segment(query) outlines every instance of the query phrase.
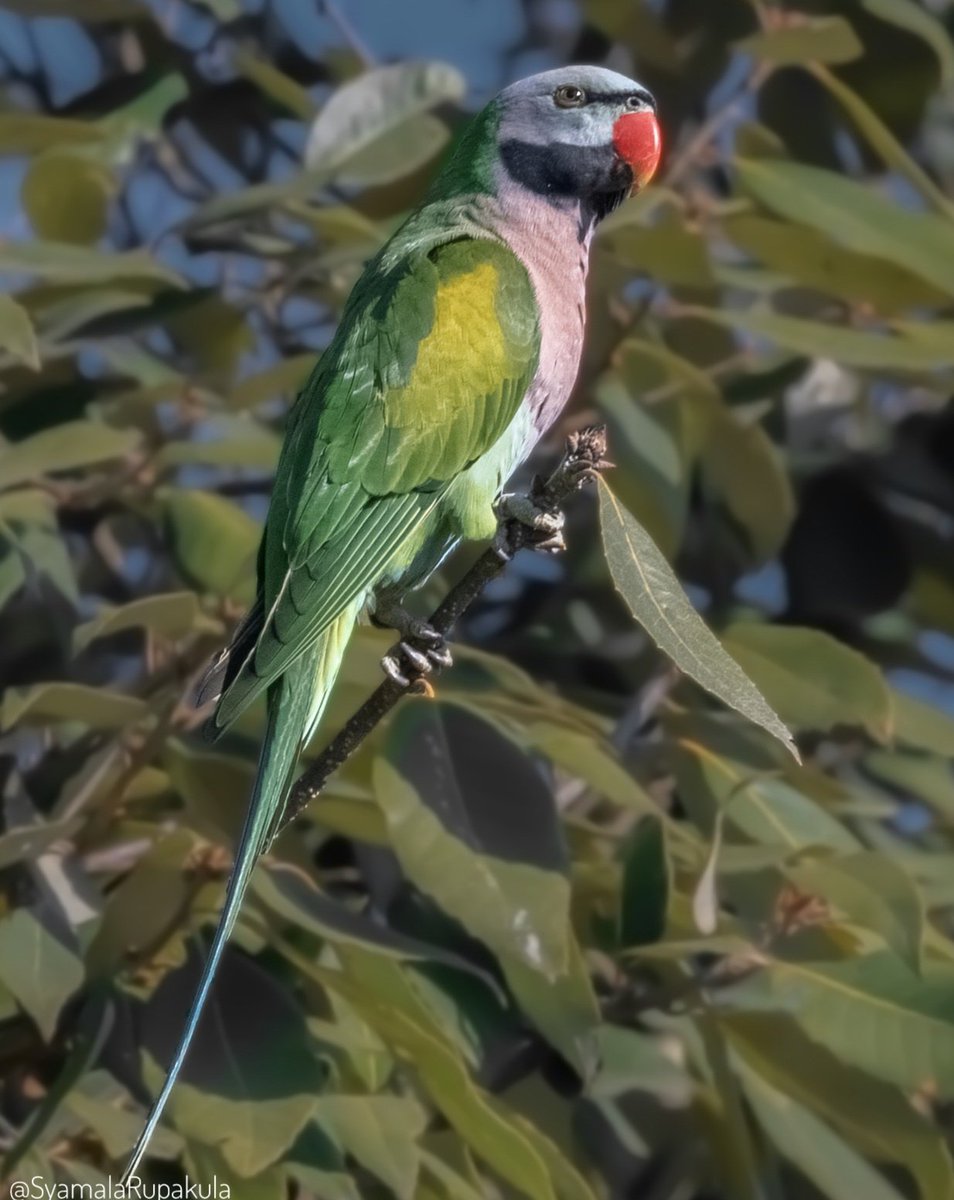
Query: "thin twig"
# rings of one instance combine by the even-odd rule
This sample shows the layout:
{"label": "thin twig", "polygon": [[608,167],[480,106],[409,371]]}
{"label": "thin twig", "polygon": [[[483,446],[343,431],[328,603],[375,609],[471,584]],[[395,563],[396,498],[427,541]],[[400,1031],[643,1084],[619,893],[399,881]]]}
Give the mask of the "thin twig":
{"label": "thin twig", "polygon": [[376,65],[376,58],[367,45],[354,28],[351,22],[344,14],[334,0],[323,0],[322,6],[326,15],[335,25],[349,47],[356,55],[365,67],[372,67]]}
{"label": "thin twig", "polygon": [[[330,744],[304,774],[293,789],[279,828],[283,828],[297,817],[310,802],[319,796],[331,775],[340,767],[408,691],[388,677],[352,716]],[[546,483],[537,482],[531,490],[531,499],[539,506],[555,512],[575,492],[606,466],[606,431],[604,426],[592,426],[569,436],[562,461]],[[429,618],[429,623],[437,633],[446,635],[492,580],[503,572],[509,559],[491,548],[481,555]],[[502,528],[509,554],[534,545],[534,532],[517,521],[507,519]]]}

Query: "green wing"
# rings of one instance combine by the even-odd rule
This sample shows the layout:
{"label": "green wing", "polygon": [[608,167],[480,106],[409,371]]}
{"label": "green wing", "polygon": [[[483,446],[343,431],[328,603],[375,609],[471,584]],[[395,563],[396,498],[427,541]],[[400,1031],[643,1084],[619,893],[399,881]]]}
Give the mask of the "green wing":
{"label": "green wing", "polygon": [[333,342],[316,367],[293,411],[279,464],[259,560],[259,597],[231,648],[215,728],[224,729],[305,650],[349,603],[379,581],[401,546],[436,507],[450,482],[494,445],[515,417],[538,362],[539,336],[536,301],[526,269],[506,247],[494,240],[465,238],[410,255],[388,271],[376,259],[355,289]]}

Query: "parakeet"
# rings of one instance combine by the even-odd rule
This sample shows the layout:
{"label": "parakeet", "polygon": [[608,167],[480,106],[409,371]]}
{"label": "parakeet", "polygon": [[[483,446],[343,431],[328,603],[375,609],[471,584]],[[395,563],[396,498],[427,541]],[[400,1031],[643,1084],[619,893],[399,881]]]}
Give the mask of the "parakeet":
{"label": "parakeet", "polygon": [[[422,203],[368,264],[346,304],[337,333],[311,374],[289,418],[259,554],[257,599],[217,666],[220,694],[211,727],[224,732],[260,695],[266,698],[267,726],[255,784],[219,921],[179,1046],[124,1176],[134,1173],[181,1069],[257,860],[273,836],[302,749],[319,721],[355,623],[364,612],[400,630],[411,667],[446,663],[446,649],[424,624],[411,619],[399,605],[404,593],[423,582],[458,541],[494,536],[503,486],[564,407],[577,375],[584,335],[585,285],[591,239],[597,223],[652,177],[660,160],[660,134],[653,97],[639,83],[601,67],[571,67],[538,74],[508,87],[469,123]],[[392,656],[385,665],[398,678],[403,664]]]}

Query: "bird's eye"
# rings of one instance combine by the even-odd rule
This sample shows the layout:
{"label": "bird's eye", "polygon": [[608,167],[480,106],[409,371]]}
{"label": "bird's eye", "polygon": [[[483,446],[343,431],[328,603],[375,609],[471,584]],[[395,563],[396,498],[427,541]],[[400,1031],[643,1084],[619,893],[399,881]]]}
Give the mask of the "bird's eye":
{"label": "bird's eye", "polygon": [[555,90],[554,95],[554,100],[557,105],[562,108],[573,108],[582,106],[585,102],[586,97],[584,91],[576,85],[562,85]]}
{"label": "bird's eye", "polygon": [[633,110],[641,108],[644,103],[644,98],[638,94],[632,94],[627,97],[626,102],[627,107]]}

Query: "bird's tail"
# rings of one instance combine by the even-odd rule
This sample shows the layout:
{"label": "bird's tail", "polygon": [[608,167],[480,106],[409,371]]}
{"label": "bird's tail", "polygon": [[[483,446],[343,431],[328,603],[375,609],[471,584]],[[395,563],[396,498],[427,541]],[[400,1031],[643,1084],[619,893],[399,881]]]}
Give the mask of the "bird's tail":
{"label": "bird's tail", "polygon": [[121,1180],[124,1186],[135,1173],[164,1110],[186,1058],[256,864],[277,830],[300,752],[316,728],[326,704],[357,617],[357,604],[352,605],[336,618],[311,649],[300,657],[270,689],[268,697],[268,720],[253,793],[239,840],[222,910],[182,1034],[160,1092],[153,1105]]}

